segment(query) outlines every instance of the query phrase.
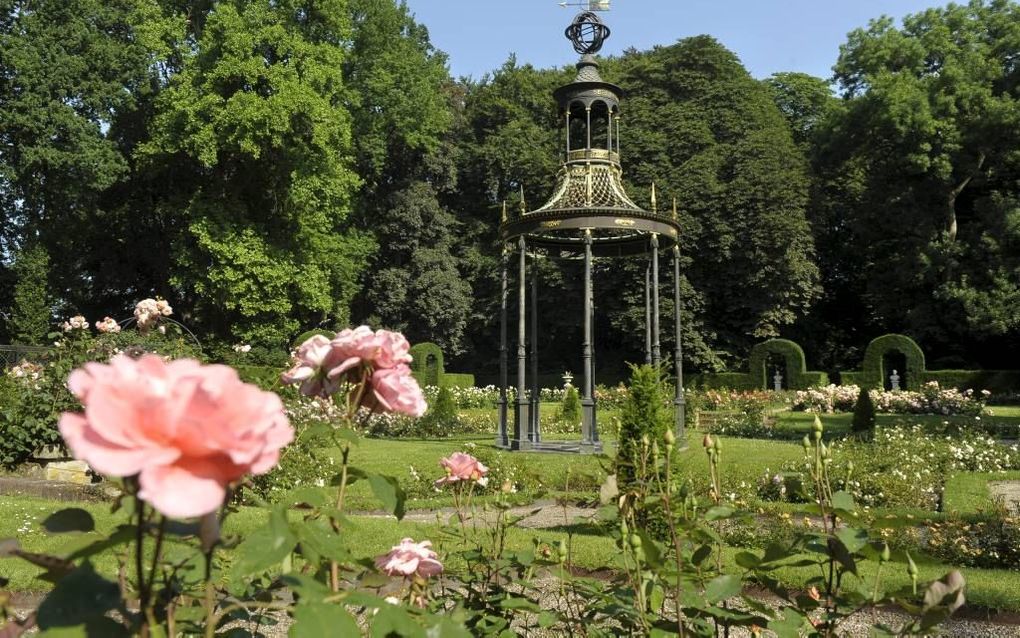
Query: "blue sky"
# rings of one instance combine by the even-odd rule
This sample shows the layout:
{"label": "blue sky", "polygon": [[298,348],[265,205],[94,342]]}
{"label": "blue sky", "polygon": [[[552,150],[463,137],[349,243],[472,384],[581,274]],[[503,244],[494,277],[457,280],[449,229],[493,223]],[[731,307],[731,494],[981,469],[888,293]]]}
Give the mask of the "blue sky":
{"label": "blue sky", "polygon": [[[763,78],[779,71],[800,71],[827,78],[848,32],[883,14],[897,18],[945,3],[938,0],[612,0],[612,10],[602,15],[613,32],[602,53],[617,54],[630,47],[645,49],[657,44],[668,45],[683,37],[709,33],[738,55],[753,76]],[[557,0],[406,0],[411,11],[429,28],[433,44],[448,54],[452,75],[478,77],[500,66],[513,51],[519,62],[546,68],[573,63],[577,58],[562,32],[579,8],[560,8]]]}

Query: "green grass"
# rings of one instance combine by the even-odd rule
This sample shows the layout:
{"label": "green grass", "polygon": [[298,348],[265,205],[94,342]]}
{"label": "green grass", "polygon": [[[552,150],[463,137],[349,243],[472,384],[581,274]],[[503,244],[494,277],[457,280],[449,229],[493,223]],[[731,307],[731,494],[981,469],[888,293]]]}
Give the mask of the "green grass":
{"label": "green grass", "polygon": [[[67,504],[31,498],[7,497],[0,507],[0,537],[20,536],[25,550],[61,555],[111,529],[125,518],[123,514],[110,514],[108,505],[98,504],[79,505],[90,511],[97,523],[97,533],[85,535],[49,535],[39,530],[38,523],[49,513]],[[391,519],[354,516],[343,533],[355,557],[368,558],[383,553],[405,536],[420,539],[431,539],[451,570],[457,570],[457,562],[448,556],[458,548],[448,539],[444,539],[437,524],[429,523],[401,522]],[[569,525],[562,529],[534,530],[513,528],[509,531],[507,547],[512,550],[531,548],[535,538],[541,543],[550,543],[567,537],[567,529],[573,530],[571,556],[573,564],[581,568],[593,570],[618,567],[620,552],[610,538],[596,535],[591,525]],[[968,600],[971,604],[1011,611],[1020,611],[1020,571],[961,568],[968,583]],[[9,590],[19,592],[44,592],[50,585],[36,578],[41,570],[18,559],[0,559],[0,574],[10,580]],[[267,513],[257,508],[242,508],[227,519],[223,534],[246,534],[265,524]],[[882,581],[884,587],[893,589],[910,584],[904,565],[894,562],[883,568]],[[786,568],[776,571],[777,577],[790,586],[803,587],[816,573],[809,569]],[[951,568],[918,560],[921,580],[935,580]],[[95,561],[96,569],[112,578],[117,572],[117,562],[113,555],[103,555]],[[861,566],[861,576],[867,584],[873,583],[876,566],[868,563]],[[726,548],[723,561],[730,563],[739,548]],[[169,543],[168,551],[183,547],[176,543]]]}
{"label": "green grass", "polygon": [[975,514],[981,512],[989,512],[996,505],[993,500],[988,487],[989,481],[1020,480],[1020,471],[1010,471],[993,473],[960,473],[952,476],[946,481],[943,497],[943,510],[947,512],[955,512],[961,514]]}

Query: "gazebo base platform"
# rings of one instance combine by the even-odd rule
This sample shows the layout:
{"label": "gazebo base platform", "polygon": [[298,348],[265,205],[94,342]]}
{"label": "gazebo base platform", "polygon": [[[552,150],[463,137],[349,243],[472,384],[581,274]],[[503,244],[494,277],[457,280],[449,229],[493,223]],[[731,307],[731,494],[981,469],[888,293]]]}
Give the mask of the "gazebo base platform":
{"label": "gazebo base platform", "polygon": [[519,451],[585,454],[599,454],[603,452],[602,441],[584,443],[580,441],[548,441],[536,442],[512,439],[506,444],[497,441],[497,448]]}

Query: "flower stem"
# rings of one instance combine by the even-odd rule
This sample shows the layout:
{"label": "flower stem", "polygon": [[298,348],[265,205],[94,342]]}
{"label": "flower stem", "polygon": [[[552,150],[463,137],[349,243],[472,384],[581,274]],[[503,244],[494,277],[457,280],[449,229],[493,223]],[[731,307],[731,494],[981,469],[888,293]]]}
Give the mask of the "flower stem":
{"label": "flower stem", "polygon": [[212,567],[213,549],[210,549],[205,555],[205,576],[204,580],[205,586],[205,593],[204,603],[206,614],[205,638],[215,638],[215,631],[218,621],[215,612],[215,590],[212,583]]}
{"label": "flower stem", "polygon": [[[344,505],[345,496],[348,474],[348,465],[350,446],[345,444],[342,448],[342,458],[341,475],[336,504],[336,510],[342,513]],[[339,564],[334,558],[330,562],[330,581],[331,589],[334,593],[339,591]],[[335,533],[340,533],[340,522],[332,516],[330,518],[331,525]]]}

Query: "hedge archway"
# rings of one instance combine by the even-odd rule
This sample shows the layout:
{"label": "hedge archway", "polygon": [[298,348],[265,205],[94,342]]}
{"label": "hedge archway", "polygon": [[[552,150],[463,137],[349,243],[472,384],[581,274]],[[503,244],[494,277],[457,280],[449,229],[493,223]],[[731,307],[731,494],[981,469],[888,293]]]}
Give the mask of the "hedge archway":
{"label": "hedge archway", "polygon": [[918,390],[922,383],[926,366],[923,352],[917,343],[910,337],[899,334],[888,334],[878,337],[870,342],[866,349],[863,364],[863,384],[870,388],[883,388],[885,379],[892,372],[885,370],[885,355],[892,352],[897,352],[903,355],[906,361],[906,370],[898,372],[905,373],[906,390]]}
{"label": "hedge archway", "polygon": [[769,355],[772,354],[782,356],[785,362],[784,376],[788,389],[802,389],[802,378],[807,372],[805,355],[802,348],[795,342],[785,339],[771,339],[756,345],[751,349],[749,357],[749,372],[752,382],[752,387],[759,389],[772,389],[771,381],[766,365]]}
{"label": "hedge archway", "polygon": [[429,342],[422,342],[410,347],[410,353],[412,357],[411,368],[414,375],[422,386],[439,386],[445,372],[444,367],[443,352],[437,344]]}

